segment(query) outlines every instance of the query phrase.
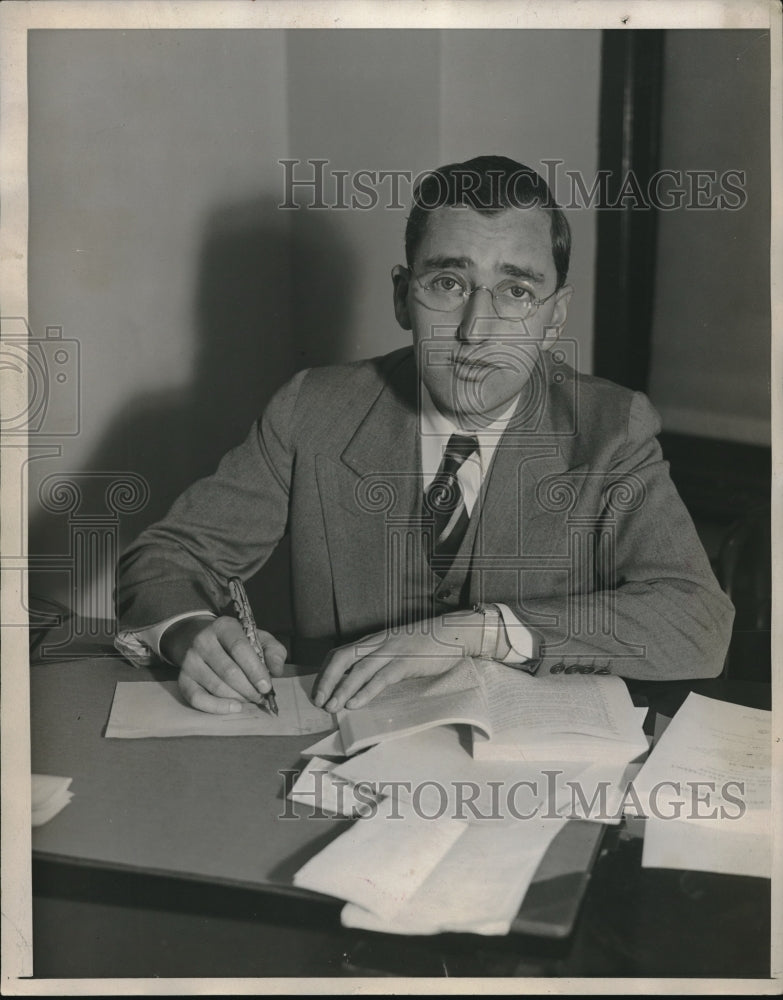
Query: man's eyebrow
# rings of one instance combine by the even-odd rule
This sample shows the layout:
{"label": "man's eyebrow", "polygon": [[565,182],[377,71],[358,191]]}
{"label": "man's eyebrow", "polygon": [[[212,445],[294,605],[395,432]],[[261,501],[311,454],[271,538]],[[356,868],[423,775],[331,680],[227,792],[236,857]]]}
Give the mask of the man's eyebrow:
{"label": "man's eyebrow", "polygon": [[442,268],[465,269],[474,265],[474,261],[468,257],[459,257],[443,255],[436,256],[427,258],[423,263],[424,268]]}
{"label": "man's eyebrow", "polygon": [[[423,260],[423,268],[428,269],[466,269],[474,265],[474,261],[470,257],[460,256],[437,255]],[[501,272],[510,276],[540,284],[546,281],[545,275],[529,267],[524,267],[510,263],[502,263],[497,267]]]}
{"label": "man's eyebrow", "polygon": [[501,271],[509,276],[527,280],[540,284],[545,281],[545,275],[528,267],[522,267],[509,263],[504,263],[499,266]]}

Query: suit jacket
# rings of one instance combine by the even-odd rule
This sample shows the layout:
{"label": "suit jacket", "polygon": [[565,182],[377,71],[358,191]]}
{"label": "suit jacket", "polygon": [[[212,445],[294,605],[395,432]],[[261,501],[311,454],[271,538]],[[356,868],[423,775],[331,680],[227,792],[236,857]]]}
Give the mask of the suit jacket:
{"label": "suit jacket", "polygon": [[512,421],[499,443],[455,565],[442,581],[429,571],[422,541],[430,528],[422,514],[415,357],[409,347],[378,359],[302,371],[279,390],[245,441],[225,456],[214,475],[196,483],[175,502],[167,517],[145,531],[120,559],[118,598],[121,629],[141,629],[176,614],[207,606],[219,612],[226,606],[228,577],[252,577],[286,533],[290,534],[294,624],[299,640],[312,643],[311,655],[300,645],[299,661],[316,660],[326,648],[378,630],[480,602],[506,602],[539,639],[538,660],[545,671],[612,672],[639,678],[714,676],[720,672],[730,636],[734,608],[718,586],[690,518],[671,481],[655,437],[661,426],[647,398],[603,380],[578,374],[552,353],[541,354]]}

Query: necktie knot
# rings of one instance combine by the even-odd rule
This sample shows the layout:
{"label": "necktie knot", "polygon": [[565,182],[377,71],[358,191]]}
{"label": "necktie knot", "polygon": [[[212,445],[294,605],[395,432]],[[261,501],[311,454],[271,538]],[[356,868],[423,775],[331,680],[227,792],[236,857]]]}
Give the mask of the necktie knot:
{"label": "necktie knot", "polygon": [[455,434],[450,437],[443,455],[440,467],[425,495],[425,508],[435,515],[450,515],[463,500],[457,477],[458,470],[471,455],[478,450],[478,439],[474,436]]}
{"label": "necktie knot", "polygon": [[424,495],[424,512],[433,518],[433,532],[431,556],[432,567],[438,575],[444,574],[450,565],[466,532],[469,519],[457,475],[458,470],[471,455],[478,450],[478,441],[475,435],[452,434],[445,449],[440,468]]}
{"label": "necktie knot", "polygon": [[[462,465],[472,454],[478,450],[478,441],[476,435],[463,435],[455,433],[451,435],[445,449],[442,463],[443,471],[448,471],[455,474]],[[454,467],[447,469],[447,465]]]}

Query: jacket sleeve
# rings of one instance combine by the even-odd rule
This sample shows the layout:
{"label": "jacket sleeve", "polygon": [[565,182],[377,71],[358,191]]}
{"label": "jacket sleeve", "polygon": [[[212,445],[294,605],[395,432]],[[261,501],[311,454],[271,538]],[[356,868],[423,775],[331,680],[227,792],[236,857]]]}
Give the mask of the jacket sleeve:
{"label": "jacket sleeve", "polygon": [[521,622],[541,622],[540,615],[548,616],[551,623],[537,628],[539,673],[603,671],[631,678],[663,680],[715,676],[721,672],[731,633],[735,609],[718,584],[691,519],[672,482],[656,436],[660,429],[660,420],[645,396],[636,392],[630,408],[626,438],[614,454],[603,478],[603,504],[591,555],[592,564],[578,586],[571,585],[562,597],[525,599],[516,610]]}
{"label": "jacket sleeve", "polygon": [[263,565],[286,532],[291,475],[295,451],[293,443],[294,410],[305,372],[301,372],[276,393],[263,415],[252,428],[245,441],[225,455],[214,474],[195,483],[176,500],[165,518],[146,529],[121,557],[118,569],[118,583],[115,596],[121,632],[143,629],[174,616],[205,608],[219,613],[228,601],[227,581],[231,576],[250,577]]}

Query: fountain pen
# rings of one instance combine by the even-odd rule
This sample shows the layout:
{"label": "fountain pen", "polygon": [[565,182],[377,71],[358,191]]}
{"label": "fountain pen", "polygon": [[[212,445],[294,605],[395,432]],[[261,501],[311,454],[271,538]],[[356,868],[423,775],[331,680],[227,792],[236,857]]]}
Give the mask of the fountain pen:
{"label": "fountain pen", "polygon": [[[254,650],[264,664],[265,662],[264,652],[258,641],[256,630],[256,625],[250,604],[243,583],[239,577],[232,577],[229,581],[229,590],[236,612],[246,636]],[[275,715],[279,714],[275,693],[270,680],[270,691],[263,696],[268,710]]]}

